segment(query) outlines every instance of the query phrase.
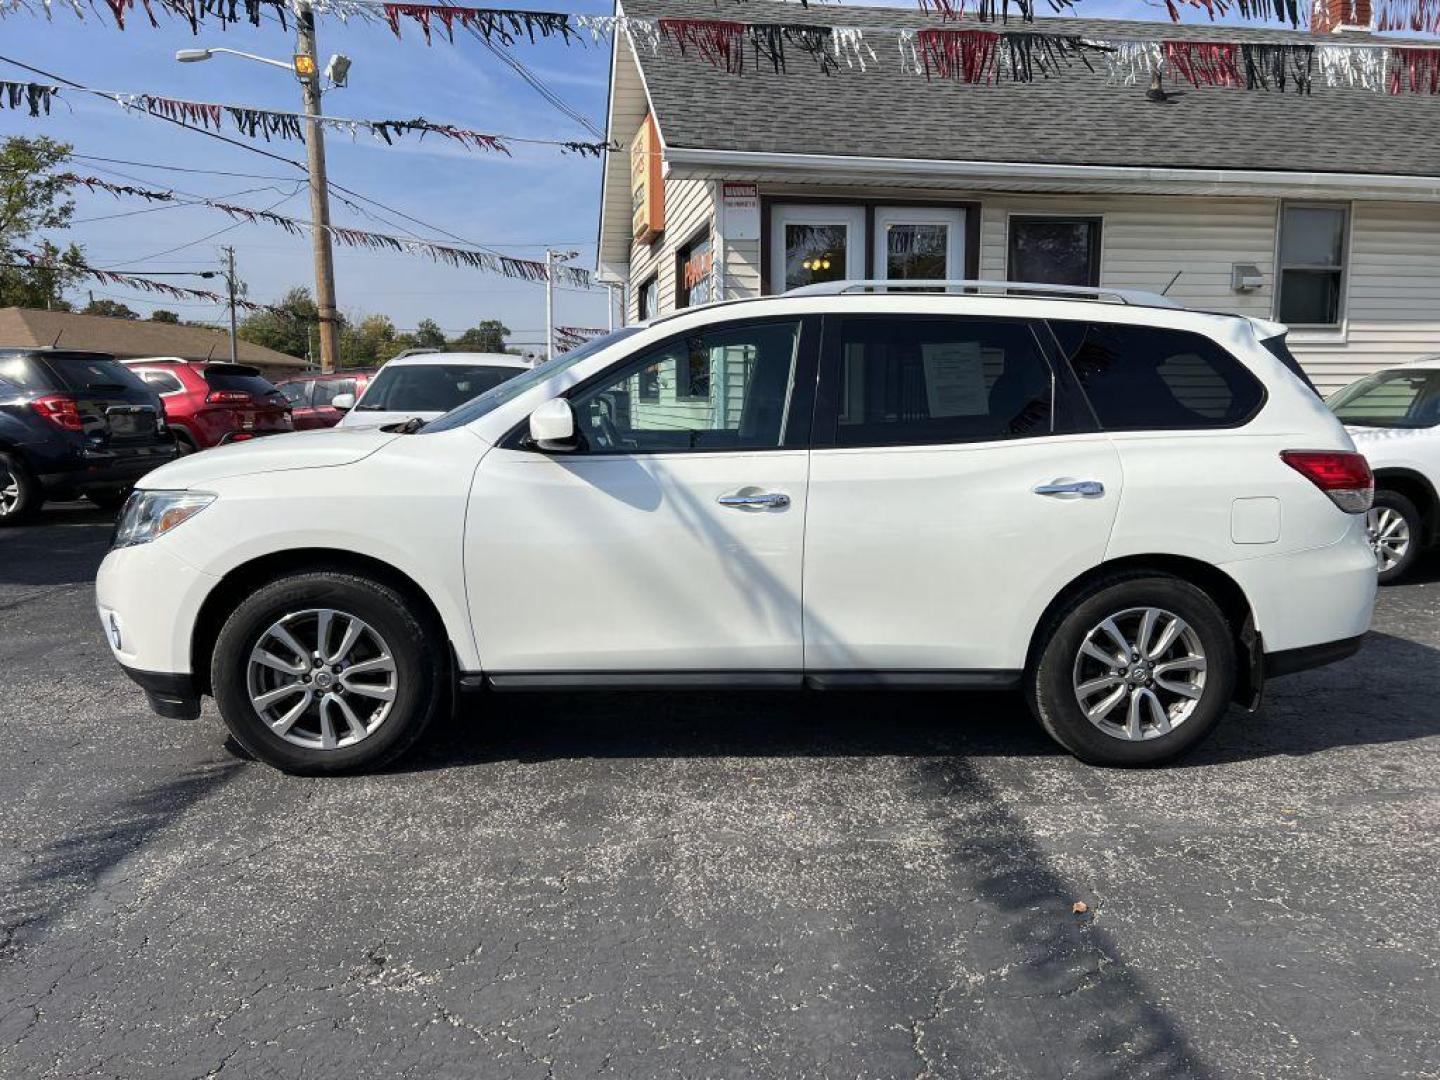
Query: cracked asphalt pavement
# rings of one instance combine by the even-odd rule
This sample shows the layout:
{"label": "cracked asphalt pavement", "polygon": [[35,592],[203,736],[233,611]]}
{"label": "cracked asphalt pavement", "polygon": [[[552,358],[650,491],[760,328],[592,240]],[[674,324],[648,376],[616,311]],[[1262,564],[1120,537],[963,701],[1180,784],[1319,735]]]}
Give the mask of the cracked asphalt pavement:
{"label": "cracked asphalt pavement", "polygon": [[38,524],[0,534],[0,1077],[38,1077],[786,1077],[1440,1077],[1440,562],[1413,585],[1384,590],[1369,643],[1356,659],[1275,683],[1259,715],[1234,714],[1200,751],[1172,768],[1129,772],[1090,769],[1051,747],[1014,697],[925,694],[478,696],[402,764],[379,776],[294,779],[236,756],[212,707],[194,723],[160,720],[112,662],[92,610],[92,579],[108,537],[109,519],[79,503],[48,508]]}

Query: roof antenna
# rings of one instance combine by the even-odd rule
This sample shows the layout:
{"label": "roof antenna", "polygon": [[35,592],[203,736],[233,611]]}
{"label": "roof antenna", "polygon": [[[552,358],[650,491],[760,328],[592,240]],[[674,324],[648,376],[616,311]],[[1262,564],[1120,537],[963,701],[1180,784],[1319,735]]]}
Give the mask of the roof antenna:
{"label": "roof antenna", "polygon": [[207,362],[213,360],[213,354],[218,344],[212,344],[206,358]]}
{"label": "roof antenna", "polygon": [[1161,296],[1168,295],[1169,290],[1177,281],[1183,272],[1183,270],[1176,272],[1169,282],[1161,292]]}
{"label": "roof antenna", "polygon": [[56,335],[50,347],[52,349],[58,347],[58,343],[63,334],[63,327]]}

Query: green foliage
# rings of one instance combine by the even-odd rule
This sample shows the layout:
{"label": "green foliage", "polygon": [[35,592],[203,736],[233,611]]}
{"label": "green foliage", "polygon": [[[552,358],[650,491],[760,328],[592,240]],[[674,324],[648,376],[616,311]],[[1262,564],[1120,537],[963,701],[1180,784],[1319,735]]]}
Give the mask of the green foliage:
{"label": "green foliage", "polygon": [[417,329],[411,337],[415,347],[423,348],[444,349],[447,343],[445,334],[439,325],[434,321],[427,318],[420,321]]}
{"label": "green foliage", "polygon": [[512,332],[498,320],[482,320],[473,328],[467,330],[448,346],[449,351],[502,353],[506,351],[505,338]]}
{"label": "green foliage", "polygon": [[[74,204],[68,197],[68,186],[50,171],[68,162],[71,147],[47,138],[8,137],[0,141],[0,306],[14,306],[68,309],[61,294],[79,279],[84,252],[73,244],[63,250],[41,236],[45,230],[67,228],[74,211]],[[18,252],[24,250],[39,254],[49,265],[39,269],[17,266],[25,261]]]}
{"label": "green foliage", "polygon": [[307,287],[291,288],[272,308],[278,309],[278,313],[269,310],[250,313],[239,322],[237,332],[239,338],[289,355],[303,358],[310,354],[310,343],[318,322],[318,310]]}
{"label": "green foliage", "polygon": [[150,321],[169,324],[180,324],[180,319],[178,313],[163,309],[155,309],[150,313],[149,318]]}
{"label": "green foliage", "polygon": [[81,312],[83,314],[96,315],[134,320],[139,318],[139,314],[124,304],[110,299],[100,298],[102,299],[92,299]]}

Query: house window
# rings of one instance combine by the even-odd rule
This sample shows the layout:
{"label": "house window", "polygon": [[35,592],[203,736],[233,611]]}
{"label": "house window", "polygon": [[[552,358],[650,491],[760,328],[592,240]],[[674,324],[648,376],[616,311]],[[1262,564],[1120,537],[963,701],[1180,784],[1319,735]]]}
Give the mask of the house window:
{"label": "house window", "polygon": [[1281,210],[1276,318],[1290,325],[1315,326],[1337,326],[1341,322],[1345,256],[1349,212],[1347,206],[1286,203]]}
{"label": "house window", "polygon": [[708,230],[703,235],[678,250],[676,258],[676,308],[680,309],[708,302],[712,299],[712,269],[713,251]]}
{"label": "house window", "polygon": [[1101,219],[1096,217],[1011,216],[1009,224],[1008,280],[1083,287],[1097,287],[1100,279]]}
{"label": "house window", "polygon": [[639,288],[637,296],[637,307],[638,321],[643,322],[655,317],[658,313],[658,275],[651,275]]}

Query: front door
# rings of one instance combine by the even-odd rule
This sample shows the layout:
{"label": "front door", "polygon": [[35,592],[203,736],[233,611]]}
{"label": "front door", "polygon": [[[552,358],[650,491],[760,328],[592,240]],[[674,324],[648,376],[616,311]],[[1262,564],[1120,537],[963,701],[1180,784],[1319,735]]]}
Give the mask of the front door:
{"label": "front door", "polygon": [[1047,353],[1035,326],[1024,320],[953,316],[830,316],[813,438],[805,554],[804,603],[806,672],[957,673],[1021,670],[1033,628],[1046,606],[1067,582],[1102,561],[1119,502],[1122,477],[1117,451],[1074,408],[1073,386]]}
{"label": "front door", "polygon": [[939,208],[877,207],[874,214],[875,277],[886,280],[945,279],[964,279],[964,211]]}
{"label": "front door", "polygon": [[802,662],[800,594],[804,524],[808,491],[808,441],[819,321],[798,318],[739,321],[679,335],[619,364],[569,395],[583,444],[571,454],[501,446],[484,457],[474,485],[467,525],[465,560],[470,605],[482,662],[492,677],[578,674],[590,682],[656,675],[704,680],[736,671],[798,681]]}
{"label": "front door", "polygon": [[782,204],[774,207],[771,213],[769,292],[776,294],[807,285],[846,279],[866,278],[865,214],[864,207],[820,204]]}

